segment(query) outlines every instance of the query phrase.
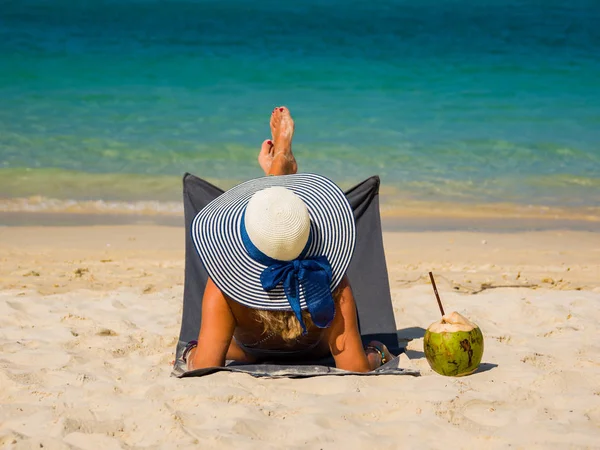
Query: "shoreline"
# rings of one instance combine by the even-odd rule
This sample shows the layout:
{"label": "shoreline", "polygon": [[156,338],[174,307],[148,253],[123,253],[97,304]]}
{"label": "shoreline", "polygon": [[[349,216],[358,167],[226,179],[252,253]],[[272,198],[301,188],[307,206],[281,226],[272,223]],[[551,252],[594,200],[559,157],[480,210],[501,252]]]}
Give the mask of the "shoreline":
{"label": "shoreline", "polygon": [[[381,217],[383,230],[391,232],[429,232],[462,231],[512,233],[518,232],[560,230],[571,231],[582,231],[600,233],[600,222],[594,217],[587,219],[582,215],[570,216],[566,214],[541,216],[537,215],[515,215],[496,213],[489,213],[485,210],[475,211],[470,217],[465,210],[452,212],[451,208],[426,211],[422,210],[406,210],[390,212],[382,208]],[[40,226],[44,227],[65,226],[83,227],[88,226],[130,226],[134,225],[180,227],[184,226],[183,212],[160,214],[153,213],[143,214],[134,213],[78,212],[54,212],[4,211],[0,210],[0,227]]]}
{"label": "shoreline", "polygon": [[[0,225],[53,225],[153,223],[172,226],[182,222],[183,210],[181,176],[116,173],[90,173],[59,169],[22,169],[0,169]],[[600,204],[593,194],[600,186],[591,181],[589,185],[580,180],[572,180],[572,185],[586,189],[587,195],[577,195],[561,184],[545,190],[543,195],[533,195],[533,191],[519,192],[517,196],[467,187],[458,198],[453,187],[416,185],[408,180],[402,186],[384,178],[381,182],[379,197],[381,215],[387,230],[452,230],[467,229],[500,230],[564,229],[600,231]],[[226,189],[241,182],[234,179],[214,179],[209,177],[204,179],[214,185]],[[337,180],[341,188],[346,191],[357,183]]]}

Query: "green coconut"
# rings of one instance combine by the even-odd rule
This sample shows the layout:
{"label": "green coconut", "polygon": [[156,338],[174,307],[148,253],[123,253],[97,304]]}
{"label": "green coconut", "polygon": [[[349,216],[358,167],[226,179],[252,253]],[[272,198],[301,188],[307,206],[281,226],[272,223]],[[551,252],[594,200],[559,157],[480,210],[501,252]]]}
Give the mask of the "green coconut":
{"label": "green coconut", "polygon": [[429,325],[424,337],[424,352],[429,364],[434,371],[444,376],[461,376],[473,373],[478,367],[481,361],[484,349],[484,342],[483,335],[479,327],[457,312],[453,312],[443,316],[442,320]]}

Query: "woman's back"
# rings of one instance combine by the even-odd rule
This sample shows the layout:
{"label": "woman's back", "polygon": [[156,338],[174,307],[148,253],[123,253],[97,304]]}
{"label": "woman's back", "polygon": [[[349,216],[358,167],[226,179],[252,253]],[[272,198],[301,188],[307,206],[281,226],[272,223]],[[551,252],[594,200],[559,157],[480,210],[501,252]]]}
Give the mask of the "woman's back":
{"label": "woman's back", "polygon": [[325,356],[329,353],[329,346],[327,340],[327,329],[317,327],[312,321],[309,315],[305,310],[302,314],[307,330],[304,334],[293,312],[289,311],[274,311],[251,309],[228,298],[228,303],[236,322],[233,338],[242,351],[258,360],[271,359],[285,359],[293,357],[294,359],[317,358]]}

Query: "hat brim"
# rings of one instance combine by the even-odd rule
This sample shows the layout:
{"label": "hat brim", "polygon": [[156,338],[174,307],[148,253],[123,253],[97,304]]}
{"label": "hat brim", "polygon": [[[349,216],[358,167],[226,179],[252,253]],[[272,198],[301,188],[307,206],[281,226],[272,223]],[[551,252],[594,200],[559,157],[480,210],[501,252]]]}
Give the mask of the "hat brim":
{"label": "hat brim", "polygon": [[[312,242],[305,257],[326,256],[332,269],[331,291],[336,288],[344,276],[349,265],[354,251],[356,236],[355,223],[351,207],[340,188],[330,180],[320,175],[303,173],[291,175],[265,177],[247,181],[227,191],[215,199],[199,212],[193,221],[191,231],[194,244],[208,274],[220,290],[232,299],[251,308],[271,310],[291,310],[282,286],[278,286],[270,292],[266,292],[261,285],[260,275],[266,267],[249,256],[242,242],[240,224],[246,206],[254,193],[273,186],[281,186],[291,190],[305,202],[311,221]],[[306,302],[302,288],[300,294],[300,307],[306,309]]]}

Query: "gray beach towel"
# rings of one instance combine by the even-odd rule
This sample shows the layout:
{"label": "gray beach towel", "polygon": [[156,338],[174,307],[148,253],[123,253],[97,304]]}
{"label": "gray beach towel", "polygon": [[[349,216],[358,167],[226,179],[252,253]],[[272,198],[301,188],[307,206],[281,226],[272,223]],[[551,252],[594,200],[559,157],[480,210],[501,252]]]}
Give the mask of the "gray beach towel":
{"label": "gray beach towel", "polygon": [[[356,302],[361,336],[364,344],[372,340],[382,341],[395,355],[404,351],[399,347],[384,252],[379,209],[379,177],[375,176],[362,182],[345,193],[352,207],[356,223],[357,233],[355,253],[347,273],[352,287]],[[244,364],[229,362],[226,366],[203,369],[186,372],[181,356],[188,341],[197,339],[200,327],[203,294],[208,277],[194,246],[191,236],[191,224],[197,213],[224,191],[191,174],[185,174],[183,180],[183,193],[186,235],[184,295],[181,331],[176,350],[176,358],[172,375],[180,377],[201,376],[220,371],[242,372],[257,377],[279,378],[283,377],[296,378],[329,375],[347,375],[356,373],[335,369],[332,358],[295,364]],[[417,371],[398,368],[398,357],[375,371],[359,375],[405,374],[418,375]]]}

